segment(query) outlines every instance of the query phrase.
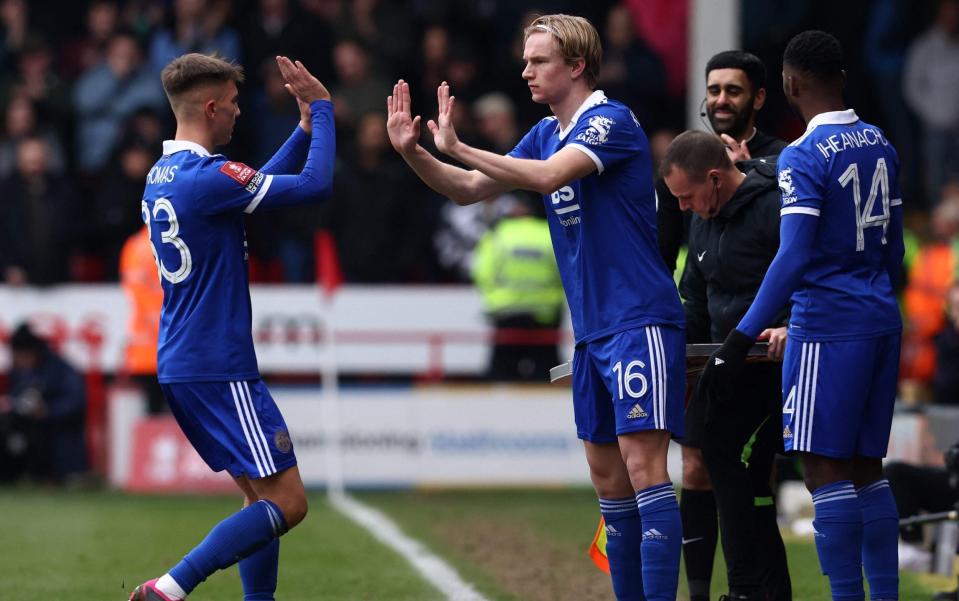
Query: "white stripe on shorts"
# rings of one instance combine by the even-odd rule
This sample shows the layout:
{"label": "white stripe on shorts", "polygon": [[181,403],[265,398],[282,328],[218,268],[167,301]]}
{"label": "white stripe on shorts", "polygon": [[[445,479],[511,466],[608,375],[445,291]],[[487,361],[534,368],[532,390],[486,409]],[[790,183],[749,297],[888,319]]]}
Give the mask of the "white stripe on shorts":
{"label": "white stripe on shorts", "polygon": [[817,385],[818,381],[818,370],[820,343],[807,343],[802,344],[800,369],[796,399],[795,409],[797,413],[795,419],[797,432],[794,450],[811,452],[811,446]]}
{"label": "white stripe on shorts", "polygon": [[244,434],[260,476],[264,478],[265,474],[259,453],[259,449],[254,444],[253,440],[250,435],[245,417],[243,408],[241,408],[240,397],[241,396],[238,392],[238,388],[234,382],[229,382],[230,387],[232,392],[240,423]]}
{"label": "white stripe on shorts", "polygon": [[655,348],[651,326],[645,326],[645,330],[647,341],[649,360],[649,366],[651,377],[650,389],[652,402],[650,406],[653,414],[654,424],[654,428],[659,429],[659,423],[658,409],[659,386],[656,364],[658,359]]}
{"label": "white stripe on shorts", "polygon": [[799,391],[797,403],[802,406],[802,418],[799,423],[799,429],[800,435],[797,441],[796,450],[801,451],[806,450],[807,424],[809,420],[809,380],[812,373],[812,345],[804,341],[802,348],[802,366],[799,371]]}
{"label": "white stripe on shorts", "polygon": [[273,474],[277,472],[269,446],[258,419],[247,382],[243,380],[242,386],[246,396],[246,400],[248,404],[251,421],[251,429],[254,439],[259,438],[265,458],[264,465],[267,475]]}
{"label": "white stripe on shorts", "polygon": [[659,361],[658,363],[660,375],[660,402],[659,411],[660,425],[661,429],[666,429],[666,403],[668,391],[668,378],[667,373],[665,351],[660,326],[655,326],[655,337],[659,354]]}

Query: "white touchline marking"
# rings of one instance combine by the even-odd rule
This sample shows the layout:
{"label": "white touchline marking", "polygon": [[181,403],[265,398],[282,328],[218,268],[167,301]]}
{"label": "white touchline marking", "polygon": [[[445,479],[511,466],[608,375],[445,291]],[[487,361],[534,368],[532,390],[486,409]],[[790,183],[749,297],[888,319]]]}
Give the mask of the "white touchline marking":
{"label": "white touchline marking", "polygon": [[475,590],[473,586],[462,579],[452,566],[430,551],[421,543],[403,533],[395,523],[382,513],[364,504],[347,494],[335,492],[328,497],[333,507],[367,530],[376,539],[402,556],[432,585],[440,591],[450,601],[488,601],[488,599]]}

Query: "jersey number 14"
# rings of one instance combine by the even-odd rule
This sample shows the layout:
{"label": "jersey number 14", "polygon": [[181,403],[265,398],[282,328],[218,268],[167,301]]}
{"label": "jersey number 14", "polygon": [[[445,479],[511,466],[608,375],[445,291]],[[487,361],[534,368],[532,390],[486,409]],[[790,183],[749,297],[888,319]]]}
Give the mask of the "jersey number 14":
{"label": "jersey number 14", "polygon": [[[881,243],[886,245],[886,233],[890,217],[890,197],[888,169],[884,158],[878,158],[872,177],[870,192],[863,207],[861,196],[859,168],[858,163],[852,163],[838,179],[843,188],[852,183],[853,200],[855,207],[856,233],[856,251],[865,251],[864,230],[870,227],[882,227],[882,234]],[[881,192],[882,214],[872,215],[877,197]]]}

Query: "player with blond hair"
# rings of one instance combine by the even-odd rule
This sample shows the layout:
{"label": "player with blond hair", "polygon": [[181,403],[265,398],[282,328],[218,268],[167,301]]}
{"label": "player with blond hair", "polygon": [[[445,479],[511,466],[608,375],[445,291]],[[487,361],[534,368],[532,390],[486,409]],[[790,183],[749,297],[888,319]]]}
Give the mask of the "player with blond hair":
{"label": "player with blond hair", "polygon": [[549,105],[553,114],[536,124],[510,153],[504,156],[472,147],[459,141],[451,119],[455,100],[446,81],[438,87],[439,116],[428,124],[436,149],[472,169],[467,170],[440,161],[419,145],[420,117],[412,115],[408,83],[398,80],[388,101],[388,131],[393,146],[426,184],[464,206],[518,187],[543,194],[553,245],[570,309],[576,341],[573,369],[573,405],[578,436],[584,440],[587,461],[607,528],[607,550],[615,595],[622,600],[675,601],[682,533],[676,496],[665,466],[670,435],[682,435],[685,364],[684,315],[675,286],[658,253],[652,166],[648,142],[639,122],[627,107],[596,90],[603,49],[594,26],[581,17],[558,14],[539,17],[525,29],[523,74],[534,102]]}

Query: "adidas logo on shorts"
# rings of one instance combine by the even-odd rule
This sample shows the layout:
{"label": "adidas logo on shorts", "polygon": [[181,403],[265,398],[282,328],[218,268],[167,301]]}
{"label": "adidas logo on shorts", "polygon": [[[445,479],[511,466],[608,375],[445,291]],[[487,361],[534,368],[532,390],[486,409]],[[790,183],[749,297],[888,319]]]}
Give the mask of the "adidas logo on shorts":
{"label": "adidas logo on shorts", "polygon": [[785,439],[789,439],[793,437],[793,435],[788,425],[784,428],[783,433],[783,438]]}
{"label": "adidas logo on shorts", "polygon": [[638,403],[633,406],[625,418],[630,419],[646,418],[648,415],[642,408],[639,403]]}

